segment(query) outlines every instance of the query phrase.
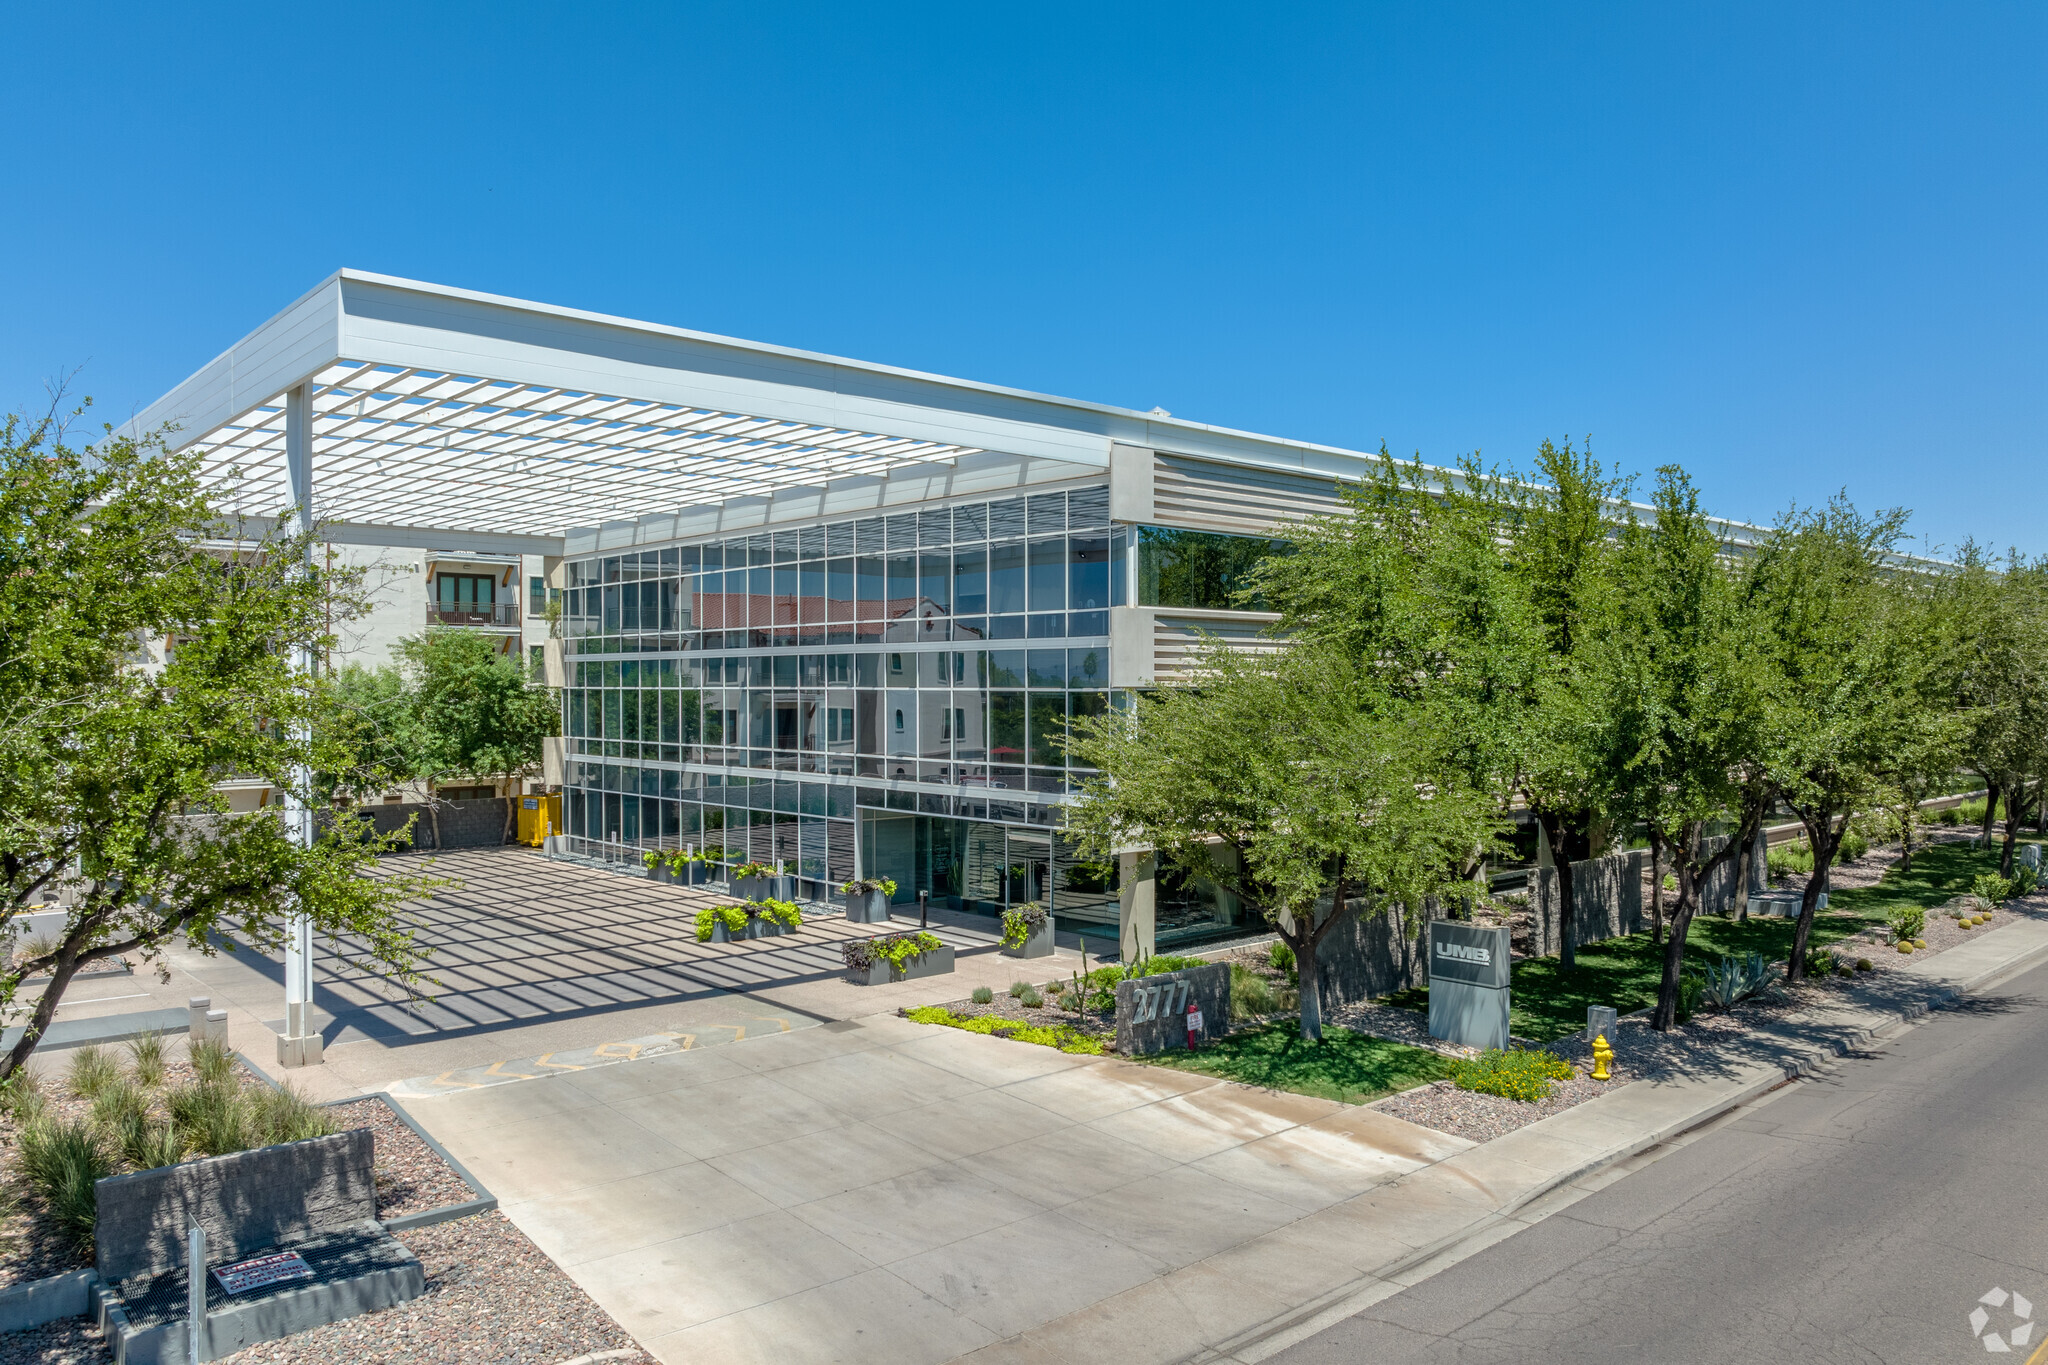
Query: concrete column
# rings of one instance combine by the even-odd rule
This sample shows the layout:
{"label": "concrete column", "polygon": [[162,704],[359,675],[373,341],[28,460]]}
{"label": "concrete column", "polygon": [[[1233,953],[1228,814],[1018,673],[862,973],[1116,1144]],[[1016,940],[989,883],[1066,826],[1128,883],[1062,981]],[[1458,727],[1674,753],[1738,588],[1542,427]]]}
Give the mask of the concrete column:
{"label": "concrete column", "polygon": [[[285,935],[285,1025],[277,1043],[278,1063],[289,1068],[317,1064],[323,1060],[323,1041],[313,1017],[313,946],[309,919],[302,912],[289,915]],[[286,405],[286,449],[287,495],[293,505],[296,531],[306,537],[305,568],[310,573],[313,520],[312,413],[310,384],[302,384],[288,391]],[[303,847],[310,847],[314,837],[310,770],[302,765],[295,769],[286,795],[285,822],[290,834]],[[310,674],[317,665],[310,648],[295,650],[295,667]]]}
{"label": "concrete column", "polygon": [[1156,951],[1156,857],[1150,852],[1120,854],[1119,900],[1120,904],[1119,955],[1122,962],[1129,963],[1153,956]]}

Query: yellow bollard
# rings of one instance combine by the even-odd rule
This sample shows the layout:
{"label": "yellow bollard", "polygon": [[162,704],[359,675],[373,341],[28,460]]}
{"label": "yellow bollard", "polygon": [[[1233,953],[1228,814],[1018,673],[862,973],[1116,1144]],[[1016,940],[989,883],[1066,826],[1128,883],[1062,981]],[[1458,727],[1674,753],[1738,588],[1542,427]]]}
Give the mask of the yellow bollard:
{"label": "yellow bollard", "polygon": [[1603,1034],[1598,1034],[1591,1048],[1595,1063],[1591,1079],[1603,1081],[1610,1079],[1608,1067],[1614,1055],[1613,1049]]}

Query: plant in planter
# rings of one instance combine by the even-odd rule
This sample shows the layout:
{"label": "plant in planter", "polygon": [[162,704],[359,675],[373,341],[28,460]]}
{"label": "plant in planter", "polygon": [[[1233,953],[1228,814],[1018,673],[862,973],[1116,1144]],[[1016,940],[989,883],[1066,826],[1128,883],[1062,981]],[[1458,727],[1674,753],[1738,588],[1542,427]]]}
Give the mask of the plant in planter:
{"label": "plant in planter", "polygon": [[1050,955],[1054,950],[1053,922],[1049,910],[1039,902],[1033,901],[1007,907],[1002,914],[1002,950],[1005,956],[1032,958]]}
{"label": "plant in planter", "polygon": [[889,902],[897,890],[897,882],[888,878],[866,878],[850,880],[842,884],[841,889],[846,898],[845,908],[847,919],[857,923],[887,923],[889,918]]}
{"label": "plant in planter", "polygon": [[886,935],[871,939],[849,941],[842,944],[842,958],[851,977],[859,984],[878,984],[952,972],[954,951],[933,934],[921,931]]}
{"label": "plant in planter", "polygon": [[774,924],[779,932],[786,933],[794,932],[801,927],[803,920],[799,908],[792,902],[767,899],[750,905],[749,909],[755,912],[761,920]]}
{"label": "plant in planter", "polygon": [[696,937],[699,942],[723,942],[745,936],[749,918],[748,907],[735,905],[709,907],[698,912],[696,918]]}

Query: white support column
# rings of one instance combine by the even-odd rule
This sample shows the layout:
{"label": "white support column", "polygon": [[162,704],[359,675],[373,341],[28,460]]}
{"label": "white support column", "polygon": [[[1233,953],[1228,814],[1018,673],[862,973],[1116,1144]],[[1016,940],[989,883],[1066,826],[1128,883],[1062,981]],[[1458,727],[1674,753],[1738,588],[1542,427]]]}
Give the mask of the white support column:
{"label": "white support column", "polygon": [[[309,920],[299,912],[288,918],[285,940],[285,1027],[277,1042],[278,1062],[287,1068],[322,1063],[323,1040],[313,1016],[313,946]],[[293,504],[297,531],[309,537],[313,527],[312,420],[310,385],[301,385],[288,391],[286,406],[287,494]],[[286,796],[285,819],[289,832],[305,848],[314,841],[313,812],[306,799],[310,794],[310,770],[300,765],[294,772]],[[296,650],[295,665],[309,674],[316,665],[310,648]],[[306,545],[306,570],[311,570],[311,540]]]}

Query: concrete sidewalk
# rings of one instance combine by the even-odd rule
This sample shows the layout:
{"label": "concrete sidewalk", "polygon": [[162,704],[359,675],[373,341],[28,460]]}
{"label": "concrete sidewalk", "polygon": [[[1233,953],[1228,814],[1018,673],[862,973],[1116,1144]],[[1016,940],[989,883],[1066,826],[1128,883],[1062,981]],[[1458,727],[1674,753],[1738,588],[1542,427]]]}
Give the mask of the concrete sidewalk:
{"label": "concrete sidewalk", "polygon": [[1113,1358],[1127,1365],[1176,1362],[1260,1362],[1627,1174],[1624,1163],[1934,1008],[2048,960],[2048,922],[2017,922],[1904,969],[1877,999],[1848,997],[1748,1034],[1695,1077],[1638,1082],[1487,1143],[1466,1148],[1342,1202],[963,1357],[976,1365]]}

